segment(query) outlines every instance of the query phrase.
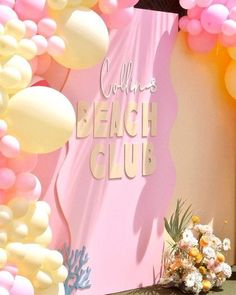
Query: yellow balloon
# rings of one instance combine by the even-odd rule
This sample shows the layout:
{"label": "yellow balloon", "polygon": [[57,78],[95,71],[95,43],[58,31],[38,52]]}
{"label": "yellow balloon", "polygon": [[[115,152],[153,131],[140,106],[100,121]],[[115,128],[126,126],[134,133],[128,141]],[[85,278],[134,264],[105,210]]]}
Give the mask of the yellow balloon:
{"label": "yellow balloon", "polygon": [[1,88],[0,89],[0,115],[5,112],[5,109],[6,111],[8,105],[9,97],[6,91]]}
{"label": "yellow balloon", "polygon": [[63,283],[59,283],[61,284],[53,285],[49,288],[44,290],[37,290],[36,288],[35,293],[35,295],[65,295],[65,291]]}
{"label": "yellow balloon", "polygon": [[232,97],[236,99],[236,61],[232,60],[228,66],[226,70],[225,77],[225,82],[227,90]]}
{"label": "yellow balloon", "polygon": [[74,109],[66,97],[61,93],[49,87],[38,86],[32,87],[20,91],[15,95],[11,99],[9,102],[5,120],[7,121],[10,134],[17,137],[21,144],[22,151],[23,150],[30,153],[36,153],[41,154],[53,151],[64,145],[71,135],[75,126],[76,119]]}
{"label": "yellow balloon", "polygon": [[6,244],[8,240],[8,235],[6,231],[5,230],[1,230],[0,233],[0,246],[1,248],[5,247]]}
{"label": "yellow balloon", "polygon": [[45,259],[43,265],[44,268],[48,270],[55,270],[61,267],[63,263],[63,257],[61,253],[57,251],[53,250],[46,250],[45,255]]}
{"label": "yellow balloon", "polygon": [[12,211],[8,206],[0,205],[0,226],[4,226],[8,224],[12,221],[13,215]]}
{"label": "yellow balloon", "polygon": [[19,20],[20,19],[12,19],[7,22],[5,26],[5,33],[10,35],[14,37],[15,39],[19,40],[23,38],[26,32],[26,30],[24,22]]}
{"label": "yellow balloon", "polygon": [[68,271],[66,267],[63,265],[55,271],[51,273],[51,275],[53,279],[54,283],[58,283],[63,282],[65,281],[68,275]]}
{"label": "yellow balloon", "polygon": [[40,235],[44,233],[47,228],[49,224],[49,219],[47,213],[41,210],[36,209],[30,220],[29,226],[30,230],[30,233],[34,235]]}
{"label": "yellow balloon", "polygon": [[10,56],[14,54],[16,52],[17,48],[17,43],[16,39],[12,36],[8,35],[0,35],[0,55],[6,56]]}
{"label": "yellow balloon", "polygon": [[109,35],[105,24],[99,15],[92,10],[85,8],[76,9],[68,8],[61,13],[54,13],[52,16],[56,21],[58,25],[58,29],[57,34],[65,41],[66,47],[65,52],[59,56],[55,56],[53,57],[57,62],[66,67],[73,69],[87,68],[99,63],[103,59],[107,52],[109,44]]}
{"label": "yellow balloon", "polygon": [[82,0],[81,5],[82,6],[90,8],[91,7],[95,6],[96,3],[97,5],[98,0]]}
{"label": "yellow balloon", "polygon": [[27,212],[29,208],[30,204],[29,200],[25,198],[15,198],[11,200],[10,200],[7,205],[10,207],[13,213],[14,218],[19,218],[24,216]]}
{"label": "yellow balloon", "polygon": [[48,273],[42,271],[38,271],[38,272],[33,280],[33,282],[32,282],[35,288],[40,289],[46,289],[50,287],[53,283],[52,279],[49,274],[46,274]]}
{"label": "yellow balloon", "polygon": [[48,227],[44,233],[40,235],[35,238],[30,237],[32,241],[33,241],[38,244],[44,247],[47,247],[52,241],[52,232],[50,227]]}
{"label": "yellow balloon", "polygon": [[5,88],[9,89],[10,88],[15,88],[17,85],[21,80],[21,73],[15,67],[5,66],[0,72],[0,85]]}
{"label": "yellow balloon", "polygon": [[0,268],[4,267],[6,265],[7,261],[7,254],[6,250],[0,248]]}
{"label": "yellow balloon", "polygon": [[49,7],[54,10],[62,10],[67,6],[68,0],[48,0],[47,2]]}
{"label": "yellow balloon", "polygon": [[14,55],[14,56],[7,60],[5,62],[3,65],[3,69],[6,68],[14,68],[18,71],[21,76],[21,78],[19,82],[15,85],[9,86],[6,90],[8,93],[13,94],[17,92],[21,89],[27,88],[30,83],[32,78],[32,71],[31,67],[29,63],[26,59],[21,56],[17,55]]}
{"label": "yellow balloon", "polygon": [[33,41],[28,39],[23,39],[19,41],[18,46],[17,53],[26,59],[29,60],[33,59],[36,56],[37,52],[37,47]]}
{"label": "yellow balloon", "polygon": [[13,263],[20,262],[21,262],[24,257],[26,253],[26,250],[23,244],[15,242],[16,243],[11,243],[7,244],[6,249],[6,250],[8,254],[8,258],[9,262]]}

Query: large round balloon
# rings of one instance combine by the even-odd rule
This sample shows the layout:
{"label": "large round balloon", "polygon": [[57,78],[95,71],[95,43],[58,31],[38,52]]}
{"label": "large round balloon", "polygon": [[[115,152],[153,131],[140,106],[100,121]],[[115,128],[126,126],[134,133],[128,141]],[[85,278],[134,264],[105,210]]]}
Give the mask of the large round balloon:
{"label": "large round balloon", "polygon": [[6,114],[6,120],[8,124],[9,133],[15,136],[20,141],[22,151],[41,154],[53,151],[63,146],[70,136],[75,126],[75,113],[71,104],[63,94],[49,87],[37,86],[35,87],[31,87],[20,91],[15,95],[10,100]]}
{"label": "large round balloon", "polygon": [[78,10],[70,8],[66,8],[63,13],[57,12],[53,12],[53,18],[55,18],[58,26],[57,34],[65,41],[66,49],[61,55],[52,56],[56,61],[67,68],[77,69],[90,67],[100,62],[104,57],[108,49],[109,39],[108,31],[105,24],[99,15],[87,8],[81,8]]}

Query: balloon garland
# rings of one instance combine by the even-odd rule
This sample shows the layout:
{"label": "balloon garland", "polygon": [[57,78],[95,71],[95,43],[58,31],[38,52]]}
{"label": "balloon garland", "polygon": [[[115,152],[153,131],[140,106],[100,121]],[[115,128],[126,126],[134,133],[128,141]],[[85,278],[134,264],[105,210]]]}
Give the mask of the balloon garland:
{"label": "balloon garland", "polygon": [[236,25],[236,0],[180,0],[180,5],[187,10],[187,16],[183,16],[179,21],[179,26],[181,30],[187,33],[187,42],[190,49],[199,53],[206,53],[211,51],[217,44],[221,46],[226,47],[229,55],[232,60],[226,69],[225,78],[225,82],[226,88],[231,96],[236,99]]}
{"label": "balloon garland", "polygon": [[1,295],[65,295],[65,289],[63,284],[68,276],[68,270],[63,264],[63,256],[57,251],[48,248],[52,240],[52,232],[49,225],[50,207],[47,203],[39,200],[41,193],[41,187],[40,180],[32,173],[37,163],[37,155],[51,152],[63,146],[69,139],[75,126],[75,113],[68,99],[60,92],[49,87],[43,76],[49,68],[52,60],[69,69],[79,69],[91,67],[100,62],[105,56],[109,46],[109,29],[116,29],[124,27],[131,21],[137,0],[0,0],[0,291]]}

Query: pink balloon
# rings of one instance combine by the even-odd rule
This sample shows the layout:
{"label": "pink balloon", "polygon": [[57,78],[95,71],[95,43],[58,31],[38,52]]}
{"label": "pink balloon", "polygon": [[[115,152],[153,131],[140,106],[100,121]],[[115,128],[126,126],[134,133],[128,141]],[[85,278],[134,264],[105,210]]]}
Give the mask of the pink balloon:
{"label": "pink balloon", "polygon": [[217,35],[210,34],[207,32],[203,30],[202,30],[200,34],[196,35],[197,36],[188,35],[188,44],[190,48],[191,49],[196,52],[201,53],[205,53],[209,52],[215,47],[217,40]]}
{"label": "pink balloon", "polygon": [[25,20],[24,22],[26,30],[25,37],[30,38],[34,37],[33,36],[37,34],[37,25],[34,21],[30,20]]}
{"label": "pink balloon", "polygon": [[22,152],[17,156],[19,157],[13,158],[8,160],[8,167],[13,170],[15,171],[15,173],[25,172],[29,172],[33,171],[37,164],[37,159],[38,159],[37,155],[33,154],[30,154]]}
{"label": "pink balloon", "polygon": [[228,19],[228,20],[225,21],[222,26],[222,32],[224,35],[231,36],[235,34],[236,34],[236,22],[233,20]]}
{"label": "pink balloon", "polygon": [[190,20],[187,26],[187,31],[190,33],[188,34],[194,35],[198,35],[202,30],[201,22],[200,21],[196,19],[191,19],[193,20]]}
{"label": "pink balloon", "polygon": [[38,67],[38,57],[36,57],[31,60],[29,62],[31,66],[33,76],[36,72]]}
{"label": "pink balloon", "polygon": [[236,6],[236,0],[228,0],[226,4],[226,6],[227,6],[229,10]]}
{"label": "pink balloon", "polygon": [[233,20],[236,20],[236,6],[234,7],[230,10],[230,13],[229,18]]}
{"label": "pink balloon", "polygon": [[196,6],[193,8],[188,10],[187,13],[188,17],[191,19],[200,19],[203,9],[204,8],[198,7],[200,6]]}
{"label": "pink balloon", "polygon": [[35,176],[33,174],[25,172],[26,173],[21,173],[16,176],[15,187],[16,190],[22,192],[26,192],[34,190],[36,186],[37,181]]}
{"label": "pink balloon", "polygon": [[219,41],[223,46],[227,47],[231,47],[236,46],[236,35],[229,36],[222,34],[220,34],[219,37]]}
{"label": "pink balloon", "polygon": [[102,14],[102,17],[107,25],[110,29],[118,29],[123,27],[127,25],[132,19],[134,12],[134,8],[132,7],[128,7],[130,8],[119,9],[115,12],[111,14]]}
{"label": "pink balloon", "polygon": [[64,41],[61,37],[57,36],[53,36],[48,39],[48,45],[47,52],[52,56],[57,56],[61,55],[65,52],[66,46]]}
{"label": "pink balloon", "polygon": [[11,8],[14,8],[15,2],[15,0],[0,0],[0,4],[3,5],[7,6]]}
{"label": "pink balloon", "polygon": [[118,5],[117,0],[100,0],[99,2],[99,6],[100,10],[104,13],[108,13],[106,14],[112,13],[117,9]]}
{"label": "pink balloon", "polygon": [[42,35],[47,38],[48,37],[50,37],[55,34],[55,33],[57,29],[57,25],[55,21],[53,19],[49,18],[44,18],[40,20],[38,24],[38,34],[41,35]]}
{"label": "pink balloon", "polygon": [[7,168],[0,168],[0,189],[8,189],[12,187],[14,185],[16,177],[14,173],[11,169]]}
{"label": "pink balloon", "polygon": [[133,7],[137,4],[139,0],[118,0],[118,7],[120,8],[124,8]]}
{"label": "pink balloon", "polygon": [[0,120],[0,137],[4,136],[6,134],[7,130],[7,124],[4,120]]}
{"label": "pink balloon", "polygon": [[189,9],[193,8],[196,4],[196,0],[180,0],[180,4],[182,8],[183,7],[185,9]]}
{"label": "pink balloon", "polygon": [[210,5],[212,5],[210,4],[214,1],[212,0],[196,0],[198,6],[201,7],[208,7]]}
{"label": "pink balloon", "polygon": [[5,25],[9,20],[14,19],[18,19],[18,17],[14,10],[13,10],[9,7],[8,6],[0,5],[0,24]]}
{"label": "pink balloon", "polygon": [[26,198],[31,200],[36,201],[40,198],[42,190],[41,184],[37,177],[35,175],[36,184],[34,189],[29,191],[18,191],[16,190],[14,194],[16,196]]}
{"label": "pink balloon", "polygon": [[182,31],[187,32],[187,27],[190,20],[188,17],[189,16],[184,16],[180,18],[179,23],[179,27]]}
{"label": "pink balloon", "polygon": [[227,4],[225,3],[229,0],[213,0],[212,4]]}
{"label": "pink balloon", "polygon": [[0,167],[6,167],[7,165],[7,159],[1,152],[0,154]]}
{"label": "pink balloon", "polygon": [[27,278],[20,276],[17,275],[15,278],[14,284],[10,291],[11,291],[10,295],[34,295],[34,289],[31,283]]}
{"label": "pink balloon", "polygon": [[8,158],[12,158],[17,157],[20,151],[20,144],[18,140],[14,137],[10,135],[6,135],[2,137],[0,141],[0,150],[2,154]]}
{"label": "pink balloon", "polygon": [[10,273],[15,277],[17,275],[18,271],[18,269],[13,265],[9,265],[9,264],[5,266],[3,270],[4,270]]}
{"label": "pink balloon", "polygon": [[51,64],[51,60],[52,60],[50,56],[47,54],[43,54],[45,55],[41,55],[37,57],[38,60],[38,64],[37,69],[35,73],[36,75],[40,76],[46,73],[49,68]]}
{"label": "pink balloon", "polygon": [[1,270],[3,271],[0,271],[0,286],[6,288],[8,291],[12,287],[14,283],[14,279],[13,275],[9,272],[5,270]]}
{"label": "pink balloon", "polygon": [[15,9],[16,12],[21,20],[32,20],[36,22],[37,22],[45,15],[46,7],[46,0],[38,0],[34,1],[30,0],[16,0]]}
{"label": "pink balloon", "polygon": [[201,18],[201,23],[203,28],[208,32],[213,34],[217,34],[221,32],[221,28],[223,23],[227,18],[229,14],[229,11],[224,5],[220,4],[214,4],[205,9],[202,13]]}
{"label": "pink balloon", "polygon": [[47,49],[48,44],[47,40],[44,36],[40,35],[36,35],[32,37],[32,40],[35,44],[37,48],[37,55],[41,55],[45,53]]}

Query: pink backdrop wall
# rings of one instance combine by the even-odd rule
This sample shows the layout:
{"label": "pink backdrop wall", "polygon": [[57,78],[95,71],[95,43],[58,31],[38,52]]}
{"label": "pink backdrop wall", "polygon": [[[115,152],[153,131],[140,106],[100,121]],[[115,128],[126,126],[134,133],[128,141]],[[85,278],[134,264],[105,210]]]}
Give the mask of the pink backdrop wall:
{"label": "pink backdrop wall", "polygon": [[[90,279],[92,284],[91,289],[81,291],[85,294],[100,295],[130,289],[140,286],[153,284],[153,268],[157,276],[159,272],[163,243],[163,220],[172,197],[175,184],[175,170],[168,147],[170,134],[177,113],[177,100],[171,84],[169,70],[171,53],[177,32],[177,16],[173,14],[140,10],[136,10],[132,23],[128,26],[121,30],[111,32],[111,43],[108,55],[111,62],[111,69],[109,75],[109,82],[118,80],[121,64],[126,63],[131,59],[134,63],[134,80],[145,82],[154,76],[157,81],[158,91],[152,95],[148,93],[138,93],[127,96],[121,93],[108,100],[118,99],[124,108],[128,100],[157,102],[157,136],[148,138],[153,144],[155,148],[157,165],[155,173],[150,176],[143,177],[139,166],[139,174],[133,179],[124,178],[117,180],[97,180],[92,177],[89,167],[89,159],[91,150],[97,142],[107,144],[115,142],[119,152],[120,162],[123,156],[123,142],[141,143],[147,140],[141,137],[140,131],[137,137],[131,138],[126,135],[119,139],[115,138],[95,139],[91,136],[85,139],[76,139],[75,132],[67,146],[55,153],[41,157],[36,172],[42,182],[44,190],[43,198],[49,202],[53,209],[51,220],[54,236],[54,245],[59,248],[66,242],[71,244],[72,248],[80,248],[85,245],[90,257],[89,264],[92,270]],[[92,69],[68,72],[64,69],[55,65],[51,68],[47,78],[50,83],[59,89],[68,97],[76,109],[77,102],[81,100],[96,101],[103,101],[99,84],[101,64]],[[138,121],[141,129],[141,115]],[[139,164],[141,165],[141,154]]]}

